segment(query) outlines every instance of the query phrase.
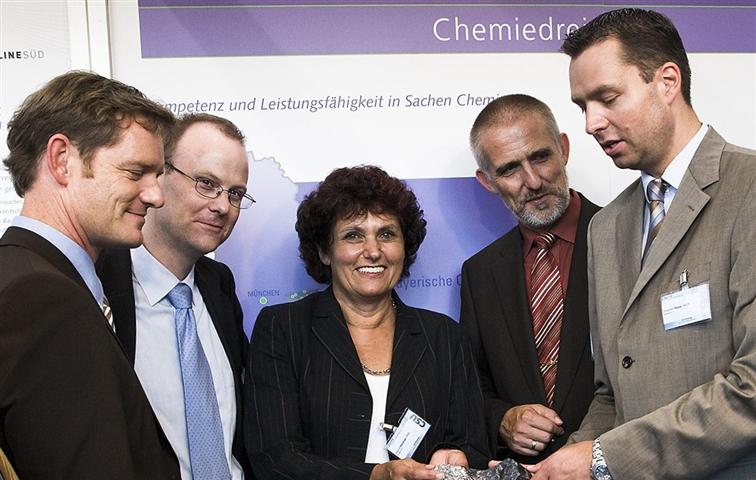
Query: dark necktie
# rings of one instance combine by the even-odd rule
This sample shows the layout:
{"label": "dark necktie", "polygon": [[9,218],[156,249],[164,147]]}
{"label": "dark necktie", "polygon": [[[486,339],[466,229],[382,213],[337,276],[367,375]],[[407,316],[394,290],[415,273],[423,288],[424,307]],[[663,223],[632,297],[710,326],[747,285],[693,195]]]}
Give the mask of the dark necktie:
{"label": "dark necktie", "polygon": [[550,233],[545,233],[538,236],[534,242],[538,250],[531,274],[530,305],[533,323],[534,338],[541,372],[543,379],[548,406],[553,406],[554,393],[559,350],[559,343],[563,312],[563,295],[559,268],[556,260],[550,249],[555,239],[554,235]]}
{"label": "dark necktie", "polygon": [[168,300],[175,309],[175,321],[184,396],[185,412],[192,480],[226,480],[231,478],[229,467],[226,459],[222,426],[211,370],[198,336],[195,319],[192,308],[192,292],[190,286],[180,282],[167,295]]}

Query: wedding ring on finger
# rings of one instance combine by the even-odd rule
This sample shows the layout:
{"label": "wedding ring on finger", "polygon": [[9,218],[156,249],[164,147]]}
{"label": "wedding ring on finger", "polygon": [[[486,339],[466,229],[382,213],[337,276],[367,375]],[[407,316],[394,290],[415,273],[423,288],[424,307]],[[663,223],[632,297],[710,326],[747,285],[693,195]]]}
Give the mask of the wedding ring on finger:
{"label": "wedding ring on finger", "polygon": [[534,450],[536,450],[537,444],[538,442],[535,440],[533,440],[531,445],[531,449]]}

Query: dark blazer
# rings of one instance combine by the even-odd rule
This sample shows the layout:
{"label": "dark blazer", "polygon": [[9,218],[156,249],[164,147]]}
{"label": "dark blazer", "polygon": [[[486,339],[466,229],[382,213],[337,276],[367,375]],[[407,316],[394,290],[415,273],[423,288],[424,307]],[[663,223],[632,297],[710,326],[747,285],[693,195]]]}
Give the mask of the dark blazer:
{"label": "dark blazer", "polygon": [[[251,341],[245,388],[245,436],[252,466],[259,479],[367,479],[374,465],[364,463],[372,411],[372,398],[355,349],[338,303],[330,288],[296,302],[264,308],[257,319]],[[461,328],[445,315],[405,306],[395,294],[396,325],[385,421],[395,426],[407,406],[432,425],[412,458],[425,463],[438,448],[459,448],[465,452],[472,466],[484,467],[489,457],[484,430],[482,398],[468,343]]]}
{"label": "dark blazer", "polygon": [[22,479],[180,479],[177,461],[161,430],[138,380],[124,352],[83,280],[68,259],[46,239],[25,229],[10,227],[0,240],[0,446],[8,456]]}
{"label": "dark blazer", "polygon": [[505,411],[517,405],[538,403],[547,404],[534,341],[529,303],[525,278],[521,230],[516,227],[466,261],[462,267],[461,306],[460,323],[466,327],[479,370],[486,406],[486,416],[489,439],[498,456],[510,456],[523,463],[536,463],[562,446],[573,431],[577,430],[593,396],[593,362],[591,357],[587,303],[588,297],[586,256],[587,252],[587,229],[590,219],[600,209],[581,195],[581,206],[575,243],[573,250],[560,339],[560,350],[553,408],[564,422],[565,434],[555,439],[539,456],[531,457],[516,455],[509,451],[497,432]]}
{"label": "dark blazer", "polygon": [[[243,369],[246,359],[247,338],[243,328],[243,313],[235,291],[235,285],[232,273],[226,265],[203,256],[195,263],[195,280],[229,360],[234,375],[237,411],[235,433],[232,448],[233,455],[237,459],[245,473],[245,477],[252,478],[242,439],[242,427],[243,423],[242,398]],[[114,250],[103,252],[97,263],[97,270],[112,309],[117,333],[133,367],[135,359],[136,329],[135,304],[132,277],[132,266],[129,250]]]}

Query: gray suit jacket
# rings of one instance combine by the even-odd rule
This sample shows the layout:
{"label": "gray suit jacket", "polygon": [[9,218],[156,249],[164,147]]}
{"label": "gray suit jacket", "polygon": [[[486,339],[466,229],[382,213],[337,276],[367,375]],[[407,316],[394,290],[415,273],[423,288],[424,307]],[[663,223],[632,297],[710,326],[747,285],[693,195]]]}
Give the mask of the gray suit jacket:
{"label": "gray suit jacket", "polygon": [[[596,394],[580,430],[573,435],[572,440],[599,438],[608,465],[615,479],[756,479],[756,261],[756,152],[728,144],[711,128],[694,156],[642,268],[640,264],[644,197],[639,179],[594,217],[589,230],[589,302],[592,339],[594,343]],[[680,289],[678,277],[683,270],[689,270],[689,285],[710,284],[711,320],[664,331],[660,303],[660,295]]]}

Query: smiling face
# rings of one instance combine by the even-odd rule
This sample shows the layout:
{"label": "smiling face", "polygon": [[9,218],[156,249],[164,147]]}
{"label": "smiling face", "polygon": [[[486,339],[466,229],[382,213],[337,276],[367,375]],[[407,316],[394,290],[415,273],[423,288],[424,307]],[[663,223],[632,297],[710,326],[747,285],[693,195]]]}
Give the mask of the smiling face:
{"label": "smiling face", "polygon": [[158,176],[162,175],[164,162],[162,138],[146,130],[133,120],[128,127],[122,130],[117,142],[111,146],[100,147],[93,152],[89,166],[85,166],[75,149],[71,150],[72,158],[68,165],[73,171],[67,193],[70,199],[71,217],[76,219],[79,235],[88,251],[97,252],[105,248],[124,247],[136,247],[142,243],[142,228],[145,223],[145,216],[149,208],[163,206],[163,196],[158,184]]}
{"label": "smiling face", "polygon": [[569,72],[572,99],[585,113],[585,131],[593,136],[618,167],[645,171],[652,174],[662,172],[671,158],[670,152],[675,131],[673,117],[664,96],[665,86],[660,67],[650,82],[646,83],[641,76],[640,70],[636,66],[625,63],[621,44],[617,39],[609,38],[588,48],[571,61]]}
{"label": "smiling face", "polygon": [[385,299],[390,296],[393,289],[400,279],[403,269],[405,252],[403,235],[398,219],[392,214],[374,214],[369,212],[349,219],[342,219],[336,222],[332,230],[332,241],[328,252],[320,252],[321,261],[330,267],[334,293],[337,299],[355,303]]}
{"label": "smiling face", "polygon": [[[156,233],[163,245],[169,246],[192,263],[205,254],[214,250],[227,239],[232,231],[240,213],[239,209],[229,204],[227,192],[223,192],[216,198],[212,199],[201,196],[195,189],[194,181],[169,168],[160,180],[165,196],[165,207],[150,214],[148,228]],[[188,127],[175,146],[172,162],[178,169],[195,179],[209,179],[228,189],[245,191],[248,177],[248,164],[246,152],[242,143],[225,135],[215,124],[200,121]]]}
{"label": "smiling face", "polygon": [[480,142],[488,162],[487,168],[477,170],[476,175],[479,182],[489,191],[500,196],[509,209],[516,215],[520,222],[536,230],[546,229],[556,222],[563,214],[569,203],[569,189],[567,183],[566,165],[569,154],[569,142],[565,133],[557,136],[547,128],[546,122],[537,114],[530,114],[503,125],[496,125],[481,132]]}

